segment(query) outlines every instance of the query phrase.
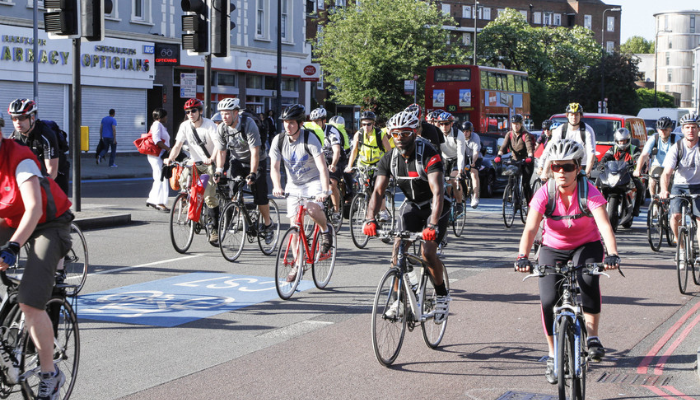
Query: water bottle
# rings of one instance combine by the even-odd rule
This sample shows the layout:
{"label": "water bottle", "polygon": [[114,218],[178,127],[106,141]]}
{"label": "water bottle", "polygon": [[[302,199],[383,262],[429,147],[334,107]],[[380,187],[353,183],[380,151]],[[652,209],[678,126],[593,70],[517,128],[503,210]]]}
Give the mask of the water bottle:
{"label": "water bottle", "polygon": [[416,290],[417,292],[419,280],[417,275],[413,267],[408,267],[410,268],[408,271],[407,275],[409,279],[411,286],[411,287],[415,294]]}

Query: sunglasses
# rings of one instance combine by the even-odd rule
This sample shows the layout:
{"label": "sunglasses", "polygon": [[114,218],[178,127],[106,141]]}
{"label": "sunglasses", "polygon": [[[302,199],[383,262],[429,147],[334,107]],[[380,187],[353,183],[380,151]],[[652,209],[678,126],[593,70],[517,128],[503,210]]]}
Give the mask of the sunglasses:
{"label": "sunglasses", "polygon": [[559,172],[563,171],[567,173],[569,173],[575,171],[577,167],[576,164],[551,164],[551,170],[554,172]]}
{"label": "sunglasses", "polygon": [[375,124],[371,123],[363,123],[360,125],[365,126],[372,126]]}
{"label": "sunglasses", "polygon": [[11,116],[11,120],[14,121],[24,121],[26,120],[31,116],[27,115],[22,115],[18,116]]}
{"label": "sunglasses", "polygon": [[192,110],[187,110],[186,109],[185,114],[190,115],[188,114],[193,114],[199,112],[199,110],[197,109],[190,109]]}
{"label": "sunglasses", "polygon": [[416,132],[413,130],[405,130],[401,131],[395,130],[397,131],[392,131],[391,134],[394,137],[409,137]]}
{"label": "sunglasses", "polygon": [[440,122],[437,124],[445,126],[446,125],[450,125],[453,123],[451,122]]}

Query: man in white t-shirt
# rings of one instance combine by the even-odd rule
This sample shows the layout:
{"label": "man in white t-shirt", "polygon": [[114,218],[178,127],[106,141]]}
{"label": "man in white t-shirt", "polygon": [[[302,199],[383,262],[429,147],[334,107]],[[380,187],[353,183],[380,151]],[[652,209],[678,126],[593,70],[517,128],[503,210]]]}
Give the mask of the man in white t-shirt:
{"label": "man in white t-shirt", "polygon": [[[176,137],[176,143],[172,148],[169,157],[163,162],[167,165],[177,158],[184,144],[187,143],[189,148],[191,161],[195,163],[201,162],[203,165],[194,165],[201,174],[208,174],[210,178],[204,192],[204,198],[209,217],[207,223],[210,227],[210,233],[209,242],[214,246],[218,246],[219,237],[217,232],[219,215],[218,202],[216,195],[216,187],[218,179],[215,178],[215,165],[223,165],[224,157],[217,139],[217,124],[202,116],[203,104],[201,100],[194,98],[186,102],[184,108],[188,119],[180,124]],[[189,176],[189,169],[185,168],[181,176],[181,182],[185,182]]]}
{"label": "man in white t-shirt", "polygon": [[545,159],[544,166],[541,173],[541,180],[546,181],[550,165],[550,161],[546,159],[549,150],[554,143],[562,139],[570,139],[582,144],[584,147],[584,155],[581,165],[585,170],[586,176],[590,178],[591,171],[595,163],[596,155],[596,139],[594,130],[588,125],[581,121],[583,114],[583,107],[578,103],[569,103],[566,109],[567,122],[559,126],[552,131],[552,135],[541,157]]}

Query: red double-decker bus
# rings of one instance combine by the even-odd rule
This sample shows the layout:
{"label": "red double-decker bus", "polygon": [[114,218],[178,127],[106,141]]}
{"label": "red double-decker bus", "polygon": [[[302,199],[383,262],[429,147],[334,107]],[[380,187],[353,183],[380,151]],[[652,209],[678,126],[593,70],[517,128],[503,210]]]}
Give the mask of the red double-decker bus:
{"label": "red double-decker bus", "polygon": [[530,120],[530,99],[528,77],[527,72],[482,66],[466,65],[442,65],[427,68],[425,94],[425,106],[427,112],[440,109],[450,112],[461,122],[470,120],[474,125],[475,131],[479,133],[497,133],[504,135],[509,129],[510,116],[517,114],[523,115],[527,128]]}

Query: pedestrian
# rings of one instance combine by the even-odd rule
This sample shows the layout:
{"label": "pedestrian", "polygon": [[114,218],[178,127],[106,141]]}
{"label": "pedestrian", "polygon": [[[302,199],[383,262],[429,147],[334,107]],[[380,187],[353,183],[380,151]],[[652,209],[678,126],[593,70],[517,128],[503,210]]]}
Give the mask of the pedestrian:
{"label": "pedestrian", "polygon": [[111,149],[109,164],[110,167],[118,167],[115,163],[117,141],[116,140],[116,132],[117,122],[115,118],[115,109],[109,109],[109,115],[102,119],[100,129],[100,137],[104,144],[104,148],[98,157],[97,162],[99,164],[101,160],[104,160],[108,149]]}
{"label": "pedestrian", "polygon": [[162,149],[159,155],[147,155],[148,161],[152,168],[153,176],[153,182],[146,205],[160,211],[167,212],[171,211],[166,207],[169,193],[169,181],[166,179],[161,179],[163,164],[163,159],[168,155],[170,148],[170,136],[164,125],[167,121],[167,111],[162,108],[155,108],[152,114],[154,121],[149,131],[151,138],[156,145]]}
{"label": "pedestrian", "polygon": [[263,119],[268,135],[267,134],[268,144],[271,144],[274,137],[277,133],[276,123],[274,117],[274,110],[267,110],[267,118]]}
{"label": "pedestrian", "polygon": [[0,114],[0,137],[2,134],[2,129],[5,125],[5,122],[2,116]]}

